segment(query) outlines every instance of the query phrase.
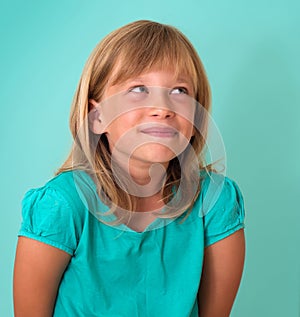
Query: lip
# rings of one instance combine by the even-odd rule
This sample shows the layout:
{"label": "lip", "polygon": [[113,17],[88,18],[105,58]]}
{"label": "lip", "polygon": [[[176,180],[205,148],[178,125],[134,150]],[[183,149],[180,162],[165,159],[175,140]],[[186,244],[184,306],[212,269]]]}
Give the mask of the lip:
{"label": "lip", "polygon": [[141,133],[149,135],[154,137],[167,138],[171,138],[177,135],[178,132],[173,128],[169,127],[155,126],[150,126],[152,127],[147,127],[140,130]]}

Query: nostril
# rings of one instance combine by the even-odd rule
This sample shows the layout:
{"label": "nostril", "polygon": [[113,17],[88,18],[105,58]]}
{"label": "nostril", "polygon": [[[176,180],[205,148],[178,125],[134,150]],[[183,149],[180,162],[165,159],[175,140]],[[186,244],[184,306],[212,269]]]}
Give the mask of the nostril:
{"label": "nostril", "polygon": [[154,108],[150,108],[150,110],[149,114],[151,117],[160,118],[168,118],[168,119],[174,116],[174,112],[170,109],[168,108],[152,107]]}

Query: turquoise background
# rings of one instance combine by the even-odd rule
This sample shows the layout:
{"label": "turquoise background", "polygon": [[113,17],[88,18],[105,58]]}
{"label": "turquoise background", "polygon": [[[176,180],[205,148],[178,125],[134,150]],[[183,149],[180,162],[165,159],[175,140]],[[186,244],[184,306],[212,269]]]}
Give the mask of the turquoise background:
{"label": "turquoise background", "polygon": [[228,175],[237,181],[243,192],[246,204],[246,223],[247,249],[245,271],[231,317],[299,316],[299,243],[300,151],[299,147],[300,105],[300,79],[299,75],[300,37],[300,1],[191,1],[81,1],[20,1],[0,1],[0,16],[1,48],[0,54],[1,142],[2,153],[1,160],[0,300],[0,317],[12,316],[12,274],[17,232],[21,221],[20,202],[26,190],[44,184],[66,157],[71,145],[71,138],[68,128],[68,118],[71,101],[85,61],[97,42],[110,31],[131,21],[139,19],[152,19],[177,26],[188,36],[197,49],[205,65],[212,88],[213,98],[213,114],[224,138],[228,162]]}

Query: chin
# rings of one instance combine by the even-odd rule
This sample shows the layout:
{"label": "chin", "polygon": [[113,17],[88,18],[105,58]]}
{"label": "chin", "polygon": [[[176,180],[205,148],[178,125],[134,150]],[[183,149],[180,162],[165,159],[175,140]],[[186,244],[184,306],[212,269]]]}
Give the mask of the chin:
{"label": "chin", "polygon": [[155,145],[149,145],[146,147],[142,149],[136,151],[133,155],[135,158],[145,162],[154,163],[165,163],[163,164],[170,162],[176,155],[172,150],[167,147],[162,145],[158,145],[154,144]]}

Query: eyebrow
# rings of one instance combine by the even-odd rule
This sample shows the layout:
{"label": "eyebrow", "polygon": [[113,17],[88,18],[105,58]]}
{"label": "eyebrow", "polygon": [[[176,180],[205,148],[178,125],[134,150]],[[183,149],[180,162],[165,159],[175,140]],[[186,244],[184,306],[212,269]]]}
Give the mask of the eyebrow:
{"label": "eyebrow", "polygon": [[176,77],[177,82],[182,82],[187,83],[190,81],[185,77],[178,77],[177,79]]}
{"label": "eyebrow", "polygon": [[144,82],[144,80],[140,77],[134,77],[136,78],[131,78],[130,80],[130,77],[127,81],[126,79],[126,82],[132,82],[137,81]]}
{"label": "eyebrow", "polygon": [[[182,77],[179,77],[175,79],[176,83],[189,84],[187,85],[192,84],[192,81],[191,81],[186,78]],[[144,79],[140,77],[136,77],[136,78],[129,79],[125,82],[135,82],[135,81],[144,83],[145,81]]]}

